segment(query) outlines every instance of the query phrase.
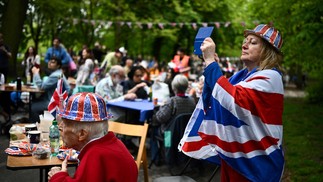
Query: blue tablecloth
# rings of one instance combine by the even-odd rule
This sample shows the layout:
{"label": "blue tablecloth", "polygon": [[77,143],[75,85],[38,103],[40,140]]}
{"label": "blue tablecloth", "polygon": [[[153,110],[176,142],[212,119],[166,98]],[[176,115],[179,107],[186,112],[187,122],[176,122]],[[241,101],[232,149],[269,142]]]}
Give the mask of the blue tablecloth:
{"label": "blue tablecloth", "polygon": [[124,101],[112,102],[108,102],[107,105],[108,108],[113,107],[120,107],[120,108],[136,110],[140,111],[140,117],[139,121],[141,122],[145,122],[148,118],[152,117],[154,107],[153,103],[148,101],[149,100],[141,100],[139,101]]}

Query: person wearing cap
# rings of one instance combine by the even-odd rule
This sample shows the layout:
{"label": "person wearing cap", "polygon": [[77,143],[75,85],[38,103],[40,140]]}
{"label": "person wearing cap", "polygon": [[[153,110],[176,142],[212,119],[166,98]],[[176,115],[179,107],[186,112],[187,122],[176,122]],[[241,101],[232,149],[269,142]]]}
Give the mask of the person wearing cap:
{"label": "person wearing cap", "polygon": [[52,167],[48,174],[48,178],[50,182],[70,181],[84,181],[129,182],[136,182],[138,178],[138,171],[137,166],[133,157],[123,143],[115,136],[113,132],[108,132],[108,121],[111,116],[106,109],[106,104],[103,98],[97,94],[93,93],[82,92],[71,96],[68,100],[63,111],[60,112],[60,114],[62,121],[59,125],[63,142],[68,148],[72,148],[81,152],[78,156],[79,161],[79,165],[76,170],[73,177],[69,176],[67,169],[67,157],[63,162],[61,167]]}
{"label": "person wearing cap", "polygon": [[100,68],[102,72],[103,76],[105,76],[106,72],[110,70],[111,66],[116,65],[120,65],[121,63],[121,59],[123,55],[123,53],[118,49],[117,49],[113,52],[111,52],[106,55],[102,63],[101,64]]}
{"label": "person wearing cap", "polygon": [[228,79],[223,76],[218,63],[219,59],[215,51],[216,46],[211,38],[206,38],[200,47],[203,53],[203,57],[206,67],[203,74],[205,77],[205,82],[201,98],[195,110],[180,144],[179,149],[188,155],[194,156],[194,152],[200,158],[211,160],[219,156],[221,165],[221,181],[280,181],[283,173],[284,163],[284,156],[282,146],[282,138],[283,134],[282,121],[284,93],[282,78],[281,64],[283,57],[281,50],[282,42],[282,37],[279,31],[273,27],[265,24],[261,24],[252,30],[246,30],[244,33],[245,38],[242,44],[241,60],[246,67]]}

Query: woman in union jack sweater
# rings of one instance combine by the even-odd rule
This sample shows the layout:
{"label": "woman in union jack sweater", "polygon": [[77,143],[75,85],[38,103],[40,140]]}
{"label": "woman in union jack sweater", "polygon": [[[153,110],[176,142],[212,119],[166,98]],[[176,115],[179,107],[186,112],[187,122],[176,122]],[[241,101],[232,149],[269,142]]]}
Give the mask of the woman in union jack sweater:
{"label": "woman in union jack sweater", "polygon": [[282,128],[283,96],[284,92],[282,78],[281,68],[280,64],[283,58],[281,51],[282,41],[282,36],[278,30],[270,26],[263,24],[259,24],[254,30],[246,30],[244,33],[245,38],[242,45],[241,59],[245,65],[245,68],[232,76],[229,80],[223,76],[220,68],[218,64],[219,59],[215,51],[216,46],[211,38],[206,38],[202,44],[201,48],[206,65],[204,72],[205,80],[202,96],[193,114],[180,144],[178,148],[188,155],[197,158],[221,163],[221,181],[280,181],[283,172],[284,164],[284,157],[282,146],[283,126]]}

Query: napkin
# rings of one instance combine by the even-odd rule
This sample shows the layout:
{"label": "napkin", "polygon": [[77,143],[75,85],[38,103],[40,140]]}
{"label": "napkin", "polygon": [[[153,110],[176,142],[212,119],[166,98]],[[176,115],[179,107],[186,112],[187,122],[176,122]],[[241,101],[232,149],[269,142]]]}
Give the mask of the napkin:
{"label": "napkin", "polygon": [[31,144],[26,141],[18,141],[20,142],[15,142],[11,143],[9,148],[5,149],[5,152],[10,155],[31,155],[33,151],[34,151],[38,148],[38,144]]}
{"label": "napkin", "polygon": [[52,122],[55,118],[51,115],[49,111],[44,111],[44,114],[43,115],[39,115],[40,121],[40,123],[38,125],[38,130],[42,131],[43,132],[47,132],[45,133],[49,132],[49,128],[52,124]]}

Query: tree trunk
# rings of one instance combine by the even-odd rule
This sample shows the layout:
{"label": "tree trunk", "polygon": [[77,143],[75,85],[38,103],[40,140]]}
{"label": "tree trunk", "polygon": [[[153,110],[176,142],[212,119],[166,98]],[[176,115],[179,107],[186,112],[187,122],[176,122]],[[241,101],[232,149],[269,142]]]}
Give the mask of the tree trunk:
{"label": "tree trunk", "polygon": [[1,32],[3,33],[5,42],[9,47],[11,51],[12,55],[12,57],[9,64],[9,76],[14,76],[14,77],[18,76],[17,69],[16,70],[17,60],[17,54],[20,42],[21,42],[22,32],[23,25],[26,18],[26,13],[28,6],[28,1],[26,0],[10,0],[12,1],[7,1],[6,7],[4,10],[2,20]]}
{"label": "tree trunk", "polygon": [[161,58],[160,54],[163,43],[164,37],[157,37],[154,39],[153,46],[152,54],[155,58],[156,57],[157,60],[159,60],[159,63]]}

